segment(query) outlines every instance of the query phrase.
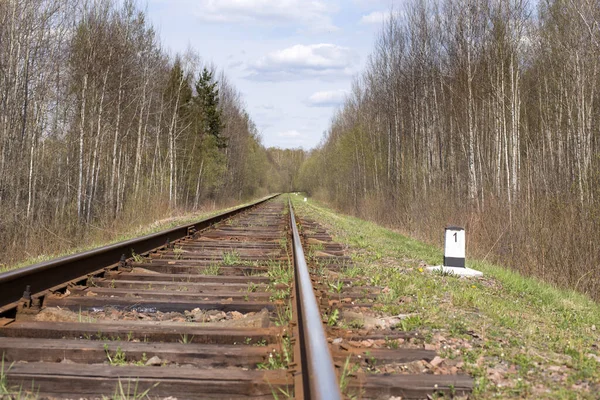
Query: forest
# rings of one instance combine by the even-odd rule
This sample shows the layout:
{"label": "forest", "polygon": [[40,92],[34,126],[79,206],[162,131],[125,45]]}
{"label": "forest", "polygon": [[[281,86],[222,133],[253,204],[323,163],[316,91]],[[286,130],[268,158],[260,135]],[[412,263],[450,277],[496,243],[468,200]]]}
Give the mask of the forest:
{"label": "forest", "polygon": [[151,222],[169,215],[172,210],[195,210],[206,204],[235,204],[274,192],[289,190],[291,182],[288,171],[276,163],[289,163],[285,150],[264,148],[256,126],[246,111],[240,94],[218,67],[202,62],[202,56],[193,50],[171,56],[168,50],[161,47],[159,37],[135,1],[99,0],[9,0],[0,2],[0,240],[3,245],[0,266],[40,254],[56,253],[106,236],[107,232]]}
{"label": "forest", "polygon": [[468,255],[502,263],[529,275],[534,275],[561,286],[576,289],[600,299],[600,245],[597,237],[600,230],[600,91],[600,8],[596,0],[410,0],[391,11],[379,34],[365,70],[355,78],[351,92],[336,113],[320,146],[310,153],[298,177],[299,186],[341,210],[397,228],[406,233],[441,245],[444,225],[457,223],[466,227]]}

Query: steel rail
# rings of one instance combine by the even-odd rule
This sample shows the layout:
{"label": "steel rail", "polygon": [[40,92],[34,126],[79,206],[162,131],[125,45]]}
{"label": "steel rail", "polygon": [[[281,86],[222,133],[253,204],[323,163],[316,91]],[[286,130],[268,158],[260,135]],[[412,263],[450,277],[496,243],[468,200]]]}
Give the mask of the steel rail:
{"label": "steel rail", "polygon": [[319,309],[314,292],[299,235],[291,202],[288,199],[293,238],[293,248],[295,275],[297,309],[299,313],[298,319],[301,350],[307,361],[302,363],[302,374],[305,398],[313,400],[333,400],[342,399],[333,361],[324,330]]}
{"label": "steel rail", "polygon": [[86,275],[119,262],[123,255],[127,258],[131,257],[134,253],[141,254],[165,245],[169,241],[174,241],[182,238],[194,231],[199,231],[273,198],[278,195],[271,195],[247,205],[241,206],[191,224],[184,225],[160,232],[98,248],[88,251],[40,263],[0,274],[0,307],[6,306],[19,300],[28,284],[31,288],[31,293],[38,293]]}

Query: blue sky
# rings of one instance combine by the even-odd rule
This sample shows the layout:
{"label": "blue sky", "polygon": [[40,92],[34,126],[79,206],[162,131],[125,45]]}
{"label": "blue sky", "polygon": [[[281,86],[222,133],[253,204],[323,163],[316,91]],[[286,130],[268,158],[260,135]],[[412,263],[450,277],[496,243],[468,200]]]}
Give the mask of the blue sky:
{"label": "blue sky", "polygon": [[350,89],[352,78],[363,69],[382,24],[384,16],[391,6],[393,0],[148,0],[148,16],[158,31],[164,46],[172,52],[183,52],[191,46],[200,54],[203,63],[214,64],[225,73],[242,95],[248,111],[260,131],[264,145],[285,148],[312,148],[320,141],[336,108]]}

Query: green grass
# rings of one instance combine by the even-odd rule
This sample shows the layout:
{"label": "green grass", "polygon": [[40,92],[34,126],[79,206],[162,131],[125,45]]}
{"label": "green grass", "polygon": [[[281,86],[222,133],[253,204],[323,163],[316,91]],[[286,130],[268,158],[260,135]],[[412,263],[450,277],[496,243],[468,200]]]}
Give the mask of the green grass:
{"label": "green grass", "polygon": [[207,266],[202,268],[202,267],[197,268],[200,275],[207,275],[214,276],[219,275],[220,269],[221,267],[217,264],[212,264]]}
{"label": "green grass", "polygon": [[226,251],[222,253],[223,261],[224,265],[230,266],[234,265],[239,264],[242,262],[241,258],[238,252],[234,250],[230,251]]}
{"label": "green grass", "polygon": [[279,285],[277,284],[291,285],[293,277],[293,269],[292,265],[288,262],[270,261],[266,263],[268,268],[267,275],[271,280],[271,285]]}
{"label": "green grass", "polygon": [[128,364],[126,355],[124,351],[119,347],[118,346],[114,354],[110,353],[108,344],[104,344],[104,349],[110,366],[124,366]]}
{"label": "green grass", "polygon": [[138,386],[139,384],[139,380],[132,381],[127,379],[126,387],[123,383],[120,378],[112,396],[110,397],[103,396],[102,399],[105,400],[135,400],[150,399],[149,393],[152,389],[157,387],[160,383],[156,383],[151,387],[143,392]]}
{"label": "green grass", "polygon": [[[270,352],[268,358],[263,362],[257,364],[257,369],[261,370],[268,370],[287,369],[289,364],[292,362],[293,354],[293,347],[290,338],[286,336],[281,338],[280,345],[280,350],[278,351],[274,349],[274,351]],[[260,342],[254,345],[266,345],[266,342],[263,344]]]}
{"label": "green grass", "polygon": [[305,203],[291,196],[298,215],[318,221],[334,236],[334,240],[351,246],[351,255],[355,265],[342,270],[342,276],[360,279],[373,286],[386,287],[387,291],[378,298],[380,311],[391,314],[411,314],[396,328],[402,330],[418,330],[421,338],[431,340],[436,334],[456,341],[451,345],[438,351],[445,357],[465,361],[462,371],[471,374],[475,380],[474,399],[509,398],[596,399],[600,389],[600,355],[598,344],[600,337],[600,306],[587,296],[570,290],[564,290],[491,263],[467,258],[467,266],[484,272],[484,278],[468,279],[439,274],[430,274],[423,270],[422,264],[439,265],[442,261],[442,250],[361,219],[338,214],[312,199]]}
{"label": "green grass", "polygon": [[14,363],[11,363],[9,366],[5,361],[5,357],[4,352],[0,357],[0,399],[21,400],[33,400],[37,398],[37,392],[35,387],[35,383],[33,380],[31,386],[31,391],[23,390],[23,386],[11,386],[8,381],[8,373],[11,369]]}

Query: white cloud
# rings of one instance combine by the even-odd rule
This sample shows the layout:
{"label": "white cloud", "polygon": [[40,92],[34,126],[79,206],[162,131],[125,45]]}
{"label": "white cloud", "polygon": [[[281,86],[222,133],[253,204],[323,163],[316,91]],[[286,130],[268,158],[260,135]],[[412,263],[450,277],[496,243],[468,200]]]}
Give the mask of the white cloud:
{"label": "white cloud", "polygon": [[255,23],[277,25],[287,25],[291,22],[299,23],[312,31],[320,32],[329,31],[335,31],[340,29],[333,24],[330,15],[338,11],[338,7],[324,0],[201,0],[196,3],[196,14],[201,20],[212,22],[243,23]]}
{"label": "white cloud", "polygon": [[281,132],[277,135],[280,137],[290,138],[294,138],[302,136],[302,135],[299,131],[295,130],[290,130],[282,132]]}
{"label": "white cloud", "polygon": [[361,20],[360,21],[361,24],[382,24],[382,23],[387,21],[390,17],[390,12],[374,11],[369,14],[362,16]]}
{"label": "white cloud", "polygon": [[226,66],[230,69],[241,68],[243,68],[244,64],[244,62],[242,61],[232,61]]}
{"label": "white cloud", "polygon": [[347,93],[345,90],[335,90],[331,91],[322,91],[316,92],[309,97],[307,102],[309,106],[318,107],[333,107],[341,104],[344,100]]}
{"label": "white cloud", "polygon": [[298,130],[290,130],[286,131],[281,131],[277,134],[276,138],[272,138],[270,146],[274,147],[285,148],[303,148],[307,149],[311,147],[313,139],[312,141],[309,134],[299,132]]}
{"label": "white cloud", "polygon": [[331,44],[318,44],[314,45],[297,45],[281,50],[270,53],[253,63],[249,69],[250,74],[246,77],[251,79],[262,80],[296,80],[315,77],[319,78],[330,77],[348,77],[354,73],[353,67],[357,64],[358,58],[357,54],[351,49]]}

